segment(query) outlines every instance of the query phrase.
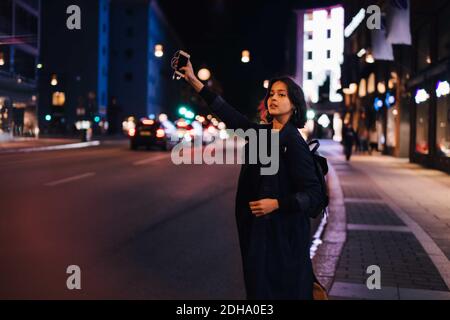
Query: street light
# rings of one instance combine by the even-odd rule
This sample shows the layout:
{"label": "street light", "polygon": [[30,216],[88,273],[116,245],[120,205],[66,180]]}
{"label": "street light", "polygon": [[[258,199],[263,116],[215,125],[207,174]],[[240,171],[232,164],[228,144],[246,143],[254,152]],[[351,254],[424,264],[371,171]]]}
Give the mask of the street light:
{"label": "street light", "polygon": [[51,82],[50,82],[52,86],[56,86],[58,83],[56,74],[52,74],[51,78]]}
{"label": "street light", "polygon": [[244,63],[248,63],[250,60],[250,52],[247,50],[243,50],[242,53],[241,61]]}
{"label": "street light", "polygon": [[208,81],[206,80],[210,79],[211,74],[209,70],[207,68],[203,68],[198,71],[198,78],[203,81]]}
{"label": "street light", "polygon": [[155,49],[154,53],[156,57],[162,57],[163,55],[163,46],[161,44],[157,44],[156,46],[155,44]]}

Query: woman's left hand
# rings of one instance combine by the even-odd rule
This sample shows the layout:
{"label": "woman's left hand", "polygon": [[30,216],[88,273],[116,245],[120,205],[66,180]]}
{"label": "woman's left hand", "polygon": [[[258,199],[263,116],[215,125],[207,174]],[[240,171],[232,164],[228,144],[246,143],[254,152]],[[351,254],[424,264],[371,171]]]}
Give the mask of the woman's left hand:
{"label": "woman's left hand", "polygon": [[274,211],[279,208],[278,200],[276,199],[272,199],[268,198],[266,199],[262,199],[257,201],[249,202],[249,205],[251,210],[254,215],[258,217],[261,216],[266,215]]}

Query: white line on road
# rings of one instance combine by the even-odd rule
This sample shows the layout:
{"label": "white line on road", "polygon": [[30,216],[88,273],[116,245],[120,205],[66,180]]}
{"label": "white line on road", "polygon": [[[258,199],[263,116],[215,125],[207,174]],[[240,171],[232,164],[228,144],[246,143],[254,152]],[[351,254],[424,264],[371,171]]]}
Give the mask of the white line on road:
{"label": "white line on road", "polygon": [[168,158],[170,157],[170,153],[166,154],[164,154],[155,156],[150,158],[145,159],[134,162],[133,161],[133,165],[137,166],[146,164],[159,160],[163,159]]}
{"label": "white line on road", "polygon": [[54,186],[70,182],[86,178],[93,176],[97,173],[94,172],[90,172],[86,173],[74,176],[51,182],[44,184],[47,186]]}
{"label": "white line on road", "polygon": [[6,150],[5,150],[0,153],[24,153],[40,151],[46,151],[63,150],[74,149],[85,148],[94,146],[98,146],[100,145],[100,141],[94,140],[96,141],[84,142],[67,144],[57,145],[48,146],[34,147]]}

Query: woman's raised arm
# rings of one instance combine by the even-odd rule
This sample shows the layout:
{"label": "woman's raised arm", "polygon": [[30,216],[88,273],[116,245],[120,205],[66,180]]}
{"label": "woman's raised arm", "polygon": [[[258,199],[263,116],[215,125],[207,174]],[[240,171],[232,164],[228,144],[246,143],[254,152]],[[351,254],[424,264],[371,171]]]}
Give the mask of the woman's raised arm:
{"label": "woman's raised arm", "polygon": [[258,129],[258,124],[250,121],[249,119],[225,101],[221,96],[216,94],[210,90],[195,76],[191,62],[189,60],[186,66],[179,69],[184,71],[184,78],[205,101],[211,109],[226,125],[230,129],[241,129],[245,130],[251,128]]}

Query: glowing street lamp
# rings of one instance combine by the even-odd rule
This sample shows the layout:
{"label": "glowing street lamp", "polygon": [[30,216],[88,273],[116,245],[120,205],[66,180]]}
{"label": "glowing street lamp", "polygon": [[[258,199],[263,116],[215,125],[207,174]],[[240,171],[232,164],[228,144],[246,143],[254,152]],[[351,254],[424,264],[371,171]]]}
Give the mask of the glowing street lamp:
{"label": "glowing street lamp", "polygon": [[241,61],[244,63],[248,63],[250,60],[250,52],[247,50],[243,50],[242,53]]}
{"label": "glowing street lamp", "polygon": [[157,44],[156,46],[155,44],[155,48],[154,55],[159,58],[163,56],[163,45],[159,44]]}
{"label": "glowing street lamp", "polygon": [[203,68],[199,70],[197,76],[198,74],[198,78],[203,81],[206,81],[210,79],[211,75],[210,71],[206,68]]}
{"label": "glowing street lamp", "polygon": [[51,78],[51,82],[50,82],[52,86],[56,86],[58,83],[56,74],[52,74]]}

